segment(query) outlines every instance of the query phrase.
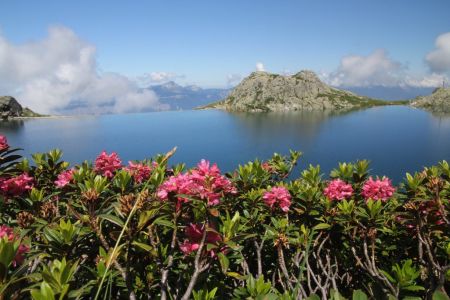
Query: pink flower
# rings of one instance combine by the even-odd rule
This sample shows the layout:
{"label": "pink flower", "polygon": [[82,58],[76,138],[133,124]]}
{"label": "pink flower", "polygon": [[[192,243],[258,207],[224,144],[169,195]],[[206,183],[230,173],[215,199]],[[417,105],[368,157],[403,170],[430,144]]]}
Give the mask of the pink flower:
{"label": "pink flower", "polygon": [[8,179],[2,179],[0,183],[0,189],[4,195],[9,196],[18,196],[33,188],[33,181],[34,181],[33,177],[28,176],[27,172],[22,174]]}
{"label": "pink flower", "polygon": [[18,248],[13,262],[13,266],[15,267],[23,263],[25,256],[25,255],[29,250],[30,249],[27,245],[21,244],[20,244]]}
{"label": "pink flower", "polygon": [[7,140],[7,138],[5,136],[1,135],[0,136],[0,151],[3,150],[8,149],[9,147]]}
{"label": "pink flower", "polygon": [[343,200],[343,199],[351,197],[353,193],[353,189],[351,185],[352,184],[347,184],[347,183],[340,179],[335,179],[331,181],[330,181],[328,185],[324,190],[324,195],[328,197],[331,200]]}
{"label": "pink flower", "polygon": [[95,165],[94,170],[99,173],[109,178],[111,178],[114,176],[113,172],[121,168],[121,161],[116,152],[112,152],[109,156],[104,150],[96,159],[95,161]]}
{"label": "pink flower", "polygon": [[[198,165],[198,166],[189,172],[169,177],[159,188],[157,192],[158,197],[162,200],[168,200],[170,194],[174,195],[178,201],[177,208],[184,202],[188,202],[190,198],[194,198],[206,200],[209,206],[219,205],[220,199],[223,195],[236,193],[236,189],[232,184],[230,180],[221,174],[219,169],[216,164],[210,165],[209,161],[203,160]],[[179,195],[187,195],[188,197]]]}
{"label": "pink flower", "polygon": [[190,242],[187,240],[186,240],[181,244],[179,245],[180,249],[183,253],[187,255],[192,252],[198,250],[199,246],[199,243],[194,243]]}
{"label": "pink flower", "polygon": [[273,173],[274,172],[274,168],[271,166],[269,162],[264,162],[261,164],[262,170],[263,168],[266,172],[270,173]]}
{"label": "pink flower", "polygon": [[151,174],[152,168],[147,165],[140,163],[134,163],[130,161],[128,162],[129,166],[125,168],[124,168],[134,179],[136,183],[141,183],[149,178]]}
{"label": "pink flower", "polygon": [[202,238],[204,230],[204,225],[200,224],[191,224],[185,228],[185,233],[189,240],[199,242]]}
{"label": "pink flower", "polygon": [[9,241],[12,241],[15,237],[13,230],[13,229],[5,225],[1,225],[0,228],[0,238],[2,238],[7,237]]}
{"label": "pink flower", "polygon": [[[200,246],[201,241],[205,230],[205,225],[197,224],[191,224],[185,228],[185,234],[187,238],[180,246],[181,251],[187,255],[192,252],[197,250]],[[217,232],[213,231],[207,231],[205,239],[205,244],[210,244],[219,245],[222,240],[222,238]],[[216,256],[214,250],[210,250],[209,252],[212,257]]]}
{"label": "pink flower", "polygon": [[[13,265],[14,267],[18,265],[18,264],[22,264],[24,259],[24,254],[28,252],[30,247],[26,246],[28,245],[20,244],[15,255],[14,262],[13,260]],[[1,225],[0,228],[0,239],[5,237],[9,240],[7,241],[12,242],[18,239],[18,238],[19,237],[14,234],[13,229],[5,225]]]}
{"label": "pink flower", "polygon": [[272,187],[270,191],[265,192],[263,196],[263,199],[266,204],[267,205],[272,208],[276,205],[277,203],[283,212],[288,212],[291,204],[291,196],[289,192],[286,188],[282,187]]}
{"label": "pink flower", "polygon": [[377,178],[375,181],[371,176],[365,183],[362,189],[362,196],[367,200],[371,199],[374,200],[378,200],[385,201],[392,196],[395,191],[395,189],[392,185],[391,181],[386,176],[381,179]]}
{"label": "pink flower", "polygon": [[56,181],[54,182],[55,184],[58,188],[62,188],[69,184],[73,179],[73,174],[75,170],[74,169],[70,169],[70,170],[63,171],[63,172],[59,174]]}

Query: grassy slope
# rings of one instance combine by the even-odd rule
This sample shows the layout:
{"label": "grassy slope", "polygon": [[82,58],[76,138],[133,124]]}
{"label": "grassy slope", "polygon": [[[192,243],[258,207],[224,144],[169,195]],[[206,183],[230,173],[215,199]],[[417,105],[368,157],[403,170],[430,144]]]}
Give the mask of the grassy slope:
{"label": "grassy slope", "polygon": [[[327,97],[333,102],[346,102],[355,105],[355,108],[360,108],[377,106],[394,105],[408,105],[410,102],[410,100],[393,101],[388,101],[370,98],[368,97],[358,96],[349,94],[343,91],[336,91],[335,93],[319,94],[318,97]],[[197,109],[207,109],[216,108],[217,105],[223,104],[229,100],[229,96],[228,98],[218,101],[196,108]]]}

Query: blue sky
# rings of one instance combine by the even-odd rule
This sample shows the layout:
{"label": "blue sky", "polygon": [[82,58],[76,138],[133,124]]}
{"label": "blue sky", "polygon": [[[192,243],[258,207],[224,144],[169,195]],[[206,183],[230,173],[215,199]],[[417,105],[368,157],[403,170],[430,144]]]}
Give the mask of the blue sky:
{"label": "blue sky", "polygon": [[[257,62],[263,63],[266,70],[273,72],[295,72],[305,68],[326,74],[339,74],[341,61],[344,57],[357,56],[363,59],[377,51],[382,51],[381,58],[394,64],[386,69],[396,68],[396,76],[410,76],[417,78],[434,73],[425,58],[435,47],[436,38],[450,31],[450,1],[387,0],[371,1],[328,1],[69,1],[3,1],[0,5],[0,31],[6,43],[17,46],[34,44],[47,38],[51,27],[63,27],[74,33],[79,40],[95,48],[96,68],[102,72],[114,72],[133,79],[154,72],[159,72],[179,81],[204,86],[224,87],[231,83],[226,78],[241,78],[254,70]],[[445,69],[439,73],[447,75],[449,70]],[[385,82],[375,80],[374,84]]]}

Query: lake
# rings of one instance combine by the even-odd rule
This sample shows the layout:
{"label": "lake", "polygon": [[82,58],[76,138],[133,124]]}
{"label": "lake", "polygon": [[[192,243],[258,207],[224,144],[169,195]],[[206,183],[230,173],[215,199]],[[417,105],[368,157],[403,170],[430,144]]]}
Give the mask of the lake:
{"label": "lake", "polygon": [[360,159],[370,159],[372,174],[385,175],[397,181],[402,179],[405,173],[419,170],[424,166],[435,164],[441,160],[450,160],[450,118],[435,116],[425,111],[403,106],[385,106],[342,114],[334,114],[322,112],[262,113],[229,113],[221,111],[176,111],[135,114],[34,119],[0,122],[0,134],[7,136],[10,145],[23,148],[23,154],[27,156],[36,152],[45,152],[56,147],[64,150],[64,159],[72,163],[77,163],[86,159],[93,160],[102,150],[118,152],[124,163],[129,160],[138,160],[151,157],[157,153],[164,153],[178,145],[178,149],[171,162],[186,162],[190,167],[203,158],[216,162],[223,171],[231,171],[239,164],[258,158],[267,159],[275,152],[287,155],[289,149],[298,150],[304,153],[300,161],[300,169],[310,164],[320,164],[325,175],[340,162],[348,162]]}

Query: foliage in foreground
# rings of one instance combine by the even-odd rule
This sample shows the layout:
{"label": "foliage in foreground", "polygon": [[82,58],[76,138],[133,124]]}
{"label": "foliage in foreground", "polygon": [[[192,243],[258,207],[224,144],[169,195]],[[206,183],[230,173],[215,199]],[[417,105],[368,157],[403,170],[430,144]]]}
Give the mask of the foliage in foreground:
{"label": "foliage in foreground", "polygon": [[249,162],[230,174],[223,175],[217,167],[204,160],[191,170],[185,170],[184,165],[168,166],[168,160],[173,152],[140,162],[130,162],[125,168],[116,154],[101,153],[93,165],[86,162],[68,169],[69,164],[61,160],[61,151],[33,155],[33,164],[17,155],[18,149],[10,149],[4,136],[0,138],[0,299],[238,299],[380,299],[411,298],[447,299],[450,291],[450,253],[449,224],[450,167],[445,161],[414,174],[406,174],[405,182],[394,188],[388,178],[369,177],[367,161],[340,164],[325,181],[318,166],[309,166],[295,179],[291,174],[300,154],[292,151],[287,158],[276,154],[269,160]]}

